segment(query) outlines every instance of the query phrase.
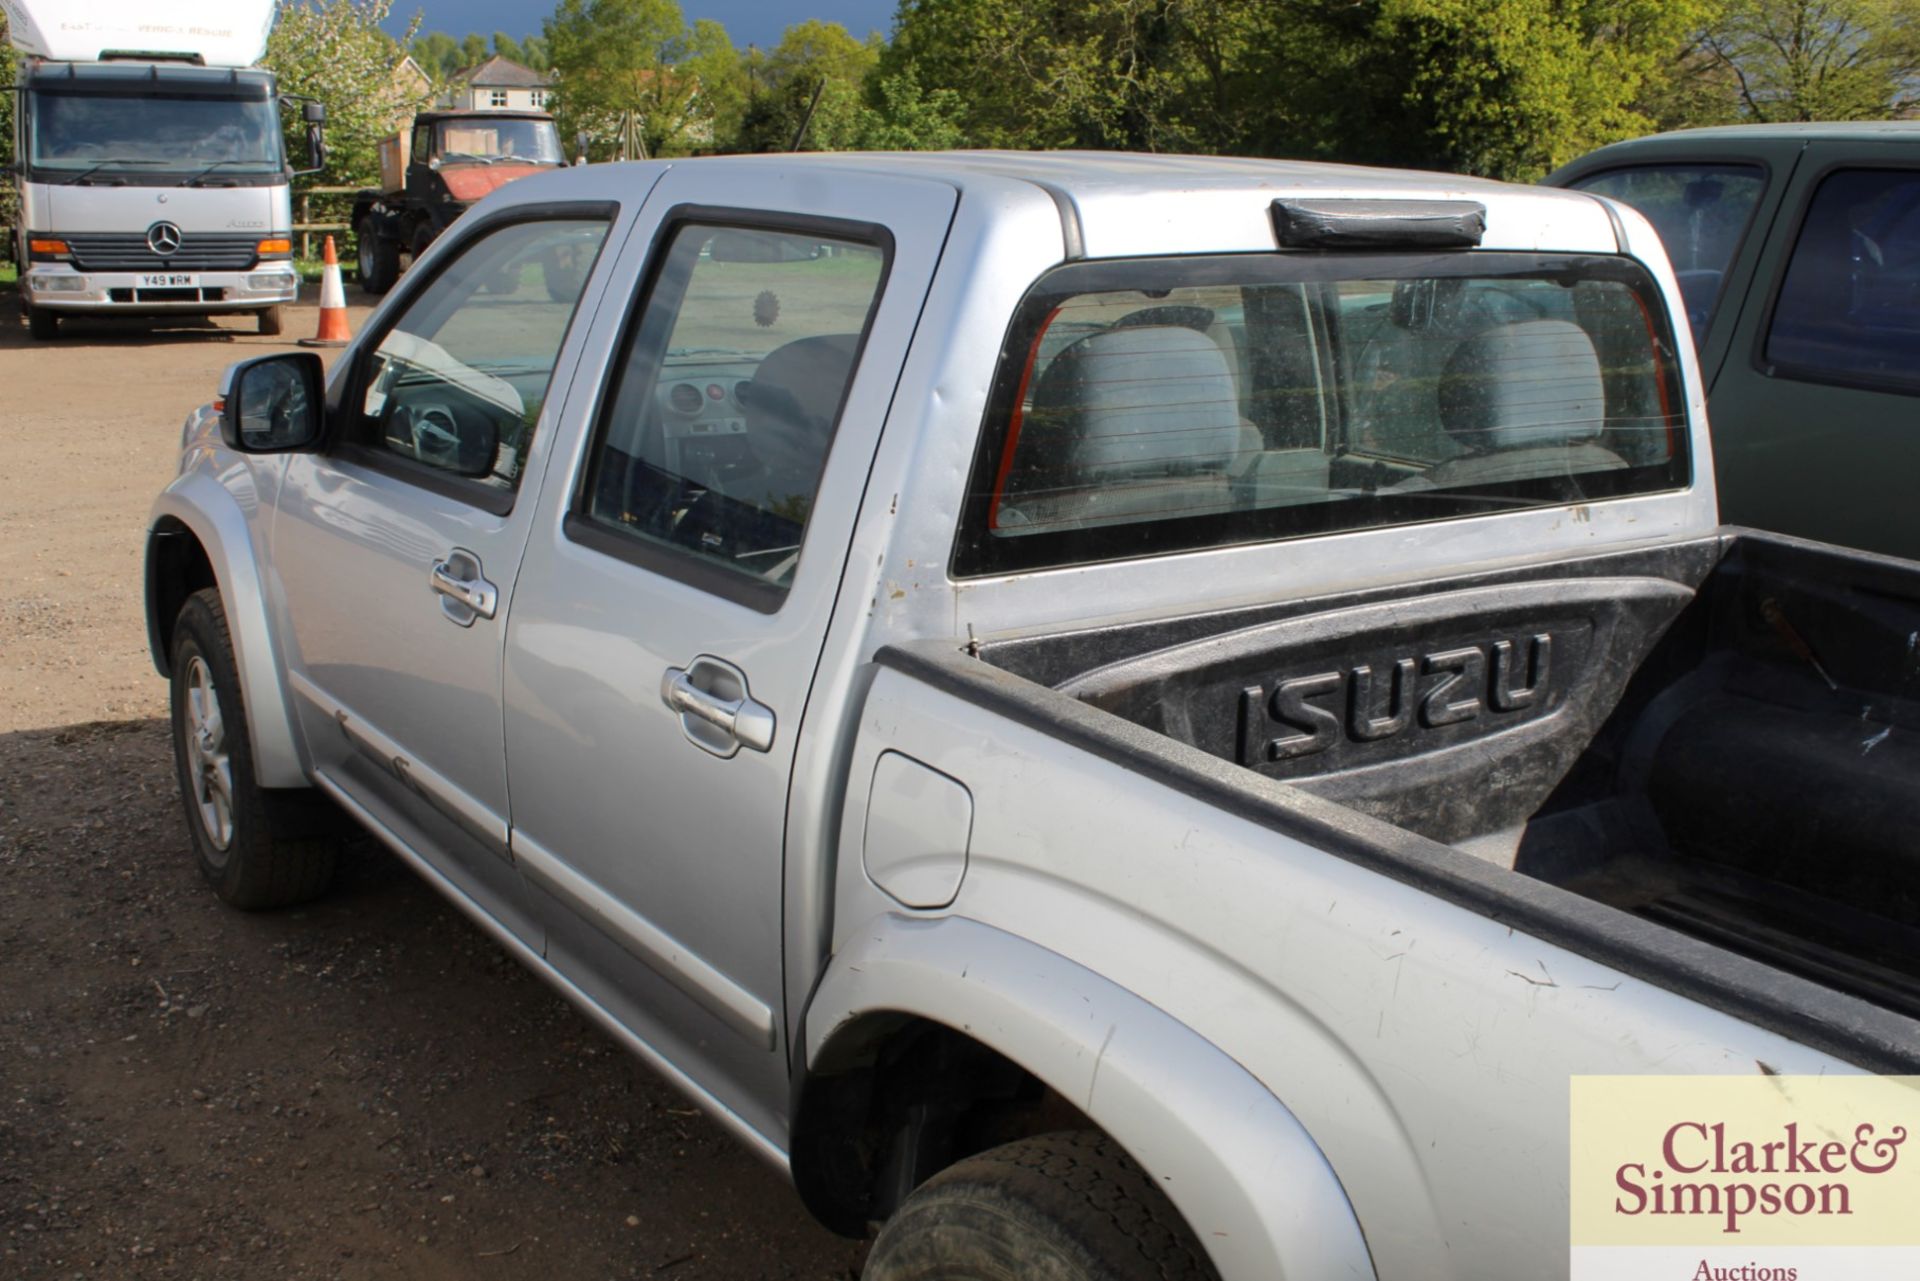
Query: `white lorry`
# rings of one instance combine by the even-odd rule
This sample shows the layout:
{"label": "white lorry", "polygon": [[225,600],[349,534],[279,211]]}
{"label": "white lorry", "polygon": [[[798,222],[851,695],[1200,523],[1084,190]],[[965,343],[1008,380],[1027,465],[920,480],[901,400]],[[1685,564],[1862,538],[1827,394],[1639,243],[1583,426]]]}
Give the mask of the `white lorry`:
{"label": "white lorry", "polygon": [[146,605],[156,666],[171,678],[178,775],[200,868],[228,903],[292,904],[327,885],[329,799],[791,1178],[821,1221],[854,1234],[883,1222],[866,1277],[1534,1281],[1569,1269],[1569,1080],[1588,1075],[1912,1072],[1920,1067],[1920,565],[1718,525],[1699,374],[1662,244],[1643,217],[1597,197],[1428,175],[1214,158],[973,154],[755,157],[578,168],[511,183],[438,238],[324,378],[313,352],[246,361],[184,429],[179,473],[153,508]]}
{"label": "white lorry", "polygon": [[[0,0],[20,62],[12,174],[21,205],[12,253],[19,267],[21,305],[35,340],[56,338],[62,317],[80,314],[145,316],[252,312],[263,334],[280,334],[284,305],[299,295],[292,257],[291,170],[284,156],[279,97],[273,73],[252,66],[263,54],[275,7],[272,0],[228,0],[162,9],[132,0]],[[323,163],[321,103],[304,103],[311,173]]]}

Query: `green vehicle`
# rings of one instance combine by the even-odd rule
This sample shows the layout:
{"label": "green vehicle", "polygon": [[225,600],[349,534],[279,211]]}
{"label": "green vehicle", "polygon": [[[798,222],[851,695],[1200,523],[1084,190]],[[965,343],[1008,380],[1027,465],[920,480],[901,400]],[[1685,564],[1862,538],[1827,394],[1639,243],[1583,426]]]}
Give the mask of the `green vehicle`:
{"label": "green vehicle", "polygon": [[1920,420],[1920,122],[1736,126],[1675,132],[1619,143],[1589,154],[1551,174],[1544,183],[1622,200],[1646,216],[1660,233],[1678,278],[1707,390],[1722,514],[1727,521],[1905,557],[1920,557]]}

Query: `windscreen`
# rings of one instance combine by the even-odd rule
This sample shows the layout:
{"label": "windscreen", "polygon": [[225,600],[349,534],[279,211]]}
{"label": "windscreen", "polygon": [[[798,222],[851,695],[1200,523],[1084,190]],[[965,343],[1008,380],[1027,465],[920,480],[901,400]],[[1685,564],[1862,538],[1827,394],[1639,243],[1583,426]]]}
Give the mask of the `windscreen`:
{"label": "windscreen", "polygon": [[214,167],[224,174],[277,173],[283,168],[281,130],[276,105],[269,99],[250,100],[234,97],[64,93],[41,90],[34,93],[29,144],[31,164],[35,170],[70,171],[78,176],[90,171],[196,171]]}
{"label": "windscreen", "polygon": [[510,159],[532,163],[560,164],[562,160],[555,125],[550,120],[486,118],[441,122],[438,153],[442,160],[452,162]]}
{"label": "windscreen", "polygon": [[1531,506],[1584,502],[1685,487],[1689,477],[1683,405],[1665,310],[1647,273],[1627,258],[1476,253],[1394,258],[1330,254],[1149,260],[1076,265],[1053,272],[1028,295],[1009,335],[975,463],[953,569],[962,576],[1110,560],[1332,532],[1456,519]]}

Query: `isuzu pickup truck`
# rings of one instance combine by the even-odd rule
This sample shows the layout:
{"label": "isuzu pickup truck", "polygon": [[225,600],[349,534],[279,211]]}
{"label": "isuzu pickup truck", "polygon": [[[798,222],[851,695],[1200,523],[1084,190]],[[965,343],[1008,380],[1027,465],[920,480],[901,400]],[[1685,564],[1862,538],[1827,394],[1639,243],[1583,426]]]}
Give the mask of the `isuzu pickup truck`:
{"label": "isuzu pickup truck", "polygon": [[[791,1179],[823,1224],[874,1240],[867,1277],[1539,1278],[1568,1268],[1568,1081],[1578,1074],[1856,1073],[1920,1068],[1920,566],[1719,525],[1697,359],[1672,322],[1682,296],[1650,224],[1595,196],[1408,173],[1226,159],[990,154],[756,157],[584,168],[524,179],[490,198],[433,244],[327,376],[307,352],[243,361],[185,426],[179,474],[154,506],[145,583],[154,660],[169,680],[183,805],[203,874],[237,908],[284,906],[326,889],[341,810]],[[578,287],[550,292],[540,263],[590,263]]]}

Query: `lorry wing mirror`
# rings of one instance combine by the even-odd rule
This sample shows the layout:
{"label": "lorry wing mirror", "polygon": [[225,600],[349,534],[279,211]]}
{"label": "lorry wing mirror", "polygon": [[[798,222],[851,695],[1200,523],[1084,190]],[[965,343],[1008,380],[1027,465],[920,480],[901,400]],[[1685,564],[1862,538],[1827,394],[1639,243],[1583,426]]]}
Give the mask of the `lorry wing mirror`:
{"label": "lorry wing mirror", "polygon": [[304,122],[309,125],[321,125],[325,123],[327,118],[326,104],[316,101],[308,101],[303,104],[302,112]]}
{"label": "lorry wing mirror", "polygon": [[220,404],[222,438],[230,448],[249,455],[311,451],[321,443],[325,418],[325,368],[319,355],[310,351],[269,355],[235,363],[225,373]]}

